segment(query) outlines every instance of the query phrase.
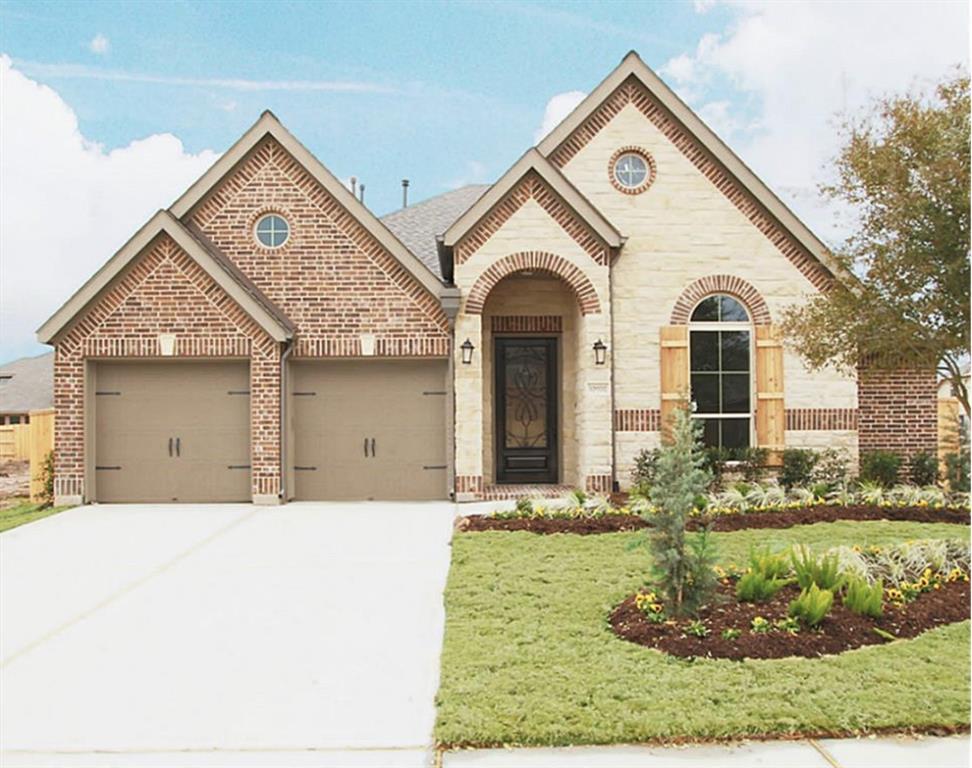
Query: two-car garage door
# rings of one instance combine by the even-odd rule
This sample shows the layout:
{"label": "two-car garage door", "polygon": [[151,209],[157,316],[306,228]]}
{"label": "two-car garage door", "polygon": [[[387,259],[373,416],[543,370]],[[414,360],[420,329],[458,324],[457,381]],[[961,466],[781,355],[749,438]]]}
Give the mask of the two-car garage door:
{"label": "two-car garage door", "polygon": [[[95,369],[94,464],[96,500],[104,502],[175,502],[250,501],[250,386],[247,362],[99,362]],[[426,360],[360,361],[296,362],[292,365],[290,410],[291,452],[288,463],[294,466],[292,497],[309,500],[380,499],[443,499],[447,494],[446,417],[446,363]]]}

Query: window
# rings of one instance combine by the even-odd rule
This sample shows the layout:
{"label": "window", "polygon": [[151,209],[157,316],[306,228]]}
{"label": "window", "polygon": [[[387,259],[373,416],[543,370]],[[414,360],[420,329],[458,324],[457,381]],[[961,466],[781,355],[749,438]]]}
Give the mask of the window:
{"label": "window", "polygon": [[287,240],[289,236],[289,226],[286,220],[278,214],[268,214],[259,219],[256,226],[255,232],[258,242],[265,247],[272,248],[276,248],[282,246]]}
{"label": "window", "polygon": [[707,446],[736,450],[749,447],[752,423],[751,362],[751,332],[749,316],[746,310],[737,300],[725,295],[714,295],[708,297],[697,305],[690,318],[690,380],[693,417],[703,421],[703,442]]}
{"label": "window", "polygon": [[648,164],[645,158],[637,152],[626,152],[618,157],[614,163],[613,172],[614,178],[621,187],[627,190],[633,190],[639,188],[648,180],[649,172]]}
{"label": "window", "polygon": [[8,418],[8,424],[15,425],[21,423],[21,419],[20,415],[9,415]]}

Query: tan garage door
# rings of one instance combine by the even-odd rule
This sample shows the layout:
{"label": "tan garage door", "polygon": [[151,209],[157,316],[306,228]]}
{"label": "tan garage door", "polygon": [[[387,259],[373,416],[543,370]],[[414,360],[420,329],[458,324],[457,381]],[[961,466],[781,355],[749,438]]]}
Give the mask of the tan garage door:
{"label": "tan garage door", "polygon": [[95,378],[95,496],[101,502],[204,502],[250,501],[249,376],[247,363],[175,362],[98,363]]}
{"label": "tan garage door", "polygon": [[292,367],[292,409],[295,438],[295,490],[298,500],[359,499],[420,500],[445,498],[447,493],[446,452],[446,363],[435,361],[344,361],[323,363],[297,362]]}

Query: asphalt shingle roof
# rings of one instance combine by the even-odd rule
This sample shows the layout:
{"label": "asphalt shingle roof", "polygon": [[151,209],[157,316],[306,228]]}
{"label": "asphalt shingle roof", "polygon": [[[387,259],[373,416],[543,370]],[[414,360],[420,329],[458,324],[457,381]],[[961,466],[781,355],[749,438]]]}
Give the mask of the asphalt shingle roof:
{"label": "asphalt shingle roof", "polygon": [[436,236],[442,234],[489,189],[489,185],[467,185],[409,206],[384,216],[380,219],[404,245],[439,277],[442,278],[436,247]]}
{"label": "asphalt shingle roof", "polygon": [[0,413],[26,413],[32,410],[53,408],[53,375],[54,353],[50,352],[39,356],[22,358],[0,366]]}

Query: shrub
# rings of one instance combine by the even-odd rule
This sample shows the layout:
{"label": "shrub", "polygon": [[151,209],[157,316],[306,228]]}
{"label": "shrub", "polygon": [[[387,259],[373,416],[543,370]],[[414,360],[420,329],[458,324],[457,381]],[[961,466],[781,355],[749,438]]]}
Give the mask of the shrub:
{"label": "shrub", "polygon": [[799,596],[790,603],[788,611],[789,615],[801,621],[809,627],[814,627],[818,625],[831,609],[833,601],[833,592],[826,589],[820,589],[816,584],[812,584],[808,589],[804,589]]}
{"label": "shrub", "polygon": [[843,598],[843,605],[855,613],[873,618],[880,618],[883,614],[883,599],[884,591],[883,582],[879,580],[873,585],[868,584],[865,580],[859,577],[850,577],[846,582]]}
{"label": "shrub", "polygon": [[780,553],[770,553],[767,547],[759,551],[751,547],[749,556],[750,564],[750,570],[771,579],[782,578],[789,575],[790,567],[784,554]]}
{"label": "shrub", "polygon": [[709,472],[711,477],[708,488],[713,491],[718,491],[722,489],[723,485],[723,477],[725,472],[726,464],[731,459],[731,452],[724,448],[710,446],[703,449],[703,468]]}
{"label": "shrub", "polygon": [[635,457],[634,462],[634,466],[631,472],[632,483],[639,492],[644,493],[648,493],[655,480],[658,459],[660,451],[657,449],[642,449]]}
{"label": "shrub", "polygon": [[887,489],[896,483],[901,464],[901,457],[891,451],[872,451],[861,454],[861,479],[879,484]]}
{"label": "shrub", "polygon": [[915,485],[924,487],[936,484],[938,479],[938,458],[928,452],[924,451],[915,454],[911,457],[909,471],[909,475],[911,480]]}
{"label": "shrub", "polygon": [[54,502],[54,479],[55,475],[54,462],[54,452],[50,451],[45,455],[41,468],[41,488],[40,499],[44,507],[52,506]]}
{"label": "shrub", "polygon": [[811,475],[813,483],[827,485],[827,491],[816,495],[823,497],[830,490],[846,484],[849,474],[849,460],[846,452],[832,448],[828,448],[819,453]]}
{"label": "shrub", "polygon": [[782,466],[779,476],[779,482],[787,490],[799,486],[806,486],[811,482],[813,470],[817,460],[817,456],[812,450],[804,449],[787,449],[783,451]]}
{"label": "shrub", "polygon": [[516,500],[515,507],[515,511],[519,516],[528,517],[532,516],[534,512],[534,508],[532,500],[527,497],[521,497]]}
{"label": "shrub", "polygon": [[740,470],[745,481],[752,483],[756,483],[761,480],[769,454],[767,448],[759,448],[749,447],[742,450],[739,455],[740,466]]}
{"label": "shrub", "polygon": [[970,459],[969,452],[965,450],[957,453],[953,452],[945,455],[945,479],[951,492],[970,492],[970,471],[969,467]]}
{"label": "shrub", "polygon": [[699,445],[701,425],[695,422],[683,408],[675,413],[671,443],[660,449],[656,465],[655,481],[650,492],[650,503],[656,508],[653,513],[643,515],[650,525],[649,538],[653,562],[653,583],[664,600],[669,615],[673,617],[694,613],[709,600],[718,584],[714,569],[715,553],[709,534],[711,523],[691,537],[687,536],[685,526],[699,496],[704,494],[712,476],[703,468],[704,460]]}
{"label": "shrub", "polygon": [[774,578],[754,570],[750,570],[741,577],[737,583],[736,590],[737,599],[742,602],[756,603],[769,601],[783,587],[790,583],[790,579]]}
{"label": "shrub", "polygon": [[796,580],[801,589],[806,590],[815,584],[818,588],[832,591],[837,589],[843,581],[840,565],[840,557],[835,553],[830,553],[818,558],[813,555],[808,547],[795,548],[791,553],[791,561]]}

